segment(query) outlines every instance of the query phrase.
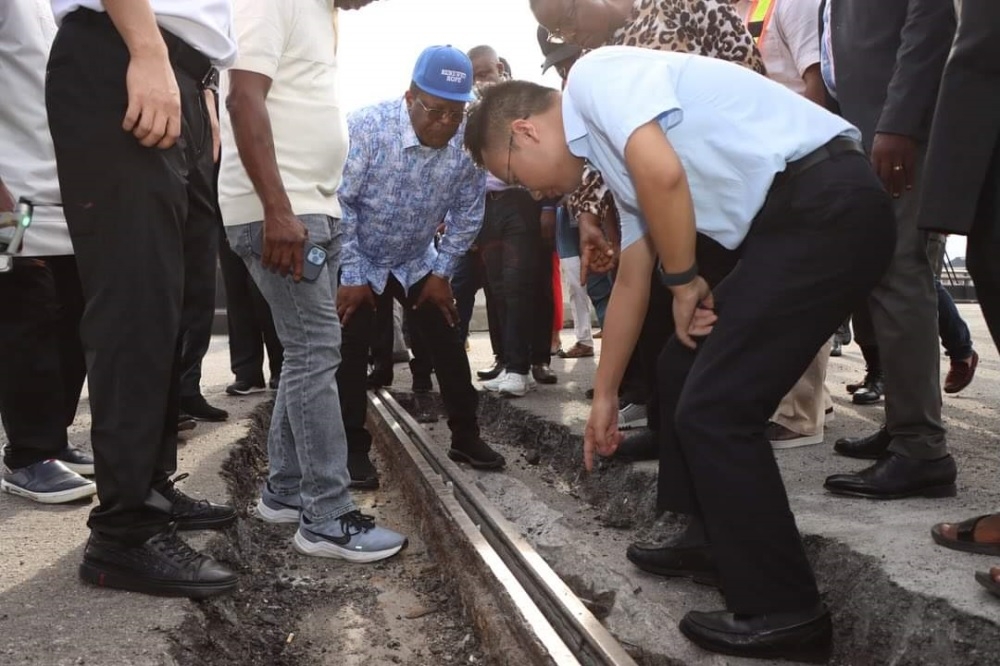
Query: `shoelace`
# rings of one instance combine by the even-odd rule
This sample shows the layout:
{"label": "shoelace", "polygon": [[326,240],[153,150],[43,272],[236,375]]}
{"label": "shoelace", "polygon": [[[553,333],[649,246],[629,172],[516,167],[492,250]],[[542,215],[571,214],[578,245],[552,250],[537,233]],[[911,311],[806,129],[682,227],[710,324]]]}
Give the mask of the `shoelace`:
{"label": "shoelace", "polygon": [[168,480],[169,488],[167,495],[172,502],[182,502],[192,508],[209,508],[210,502],[205,499],[196,500],[188,496],[175,486],[177,483],[189,477],[189,473],[182,473],[172,479]]}
{"label": "shoelace", "polygon": [[168,530],[156,542],[161,553],[173,561],[183,565],[191,564],[203,558],[203,555],[187,544],[184,540],[177,536],[177,524],[172,522]]}
{"label": "shoelace", "polygon": [[344,535],[348,537],[365,533],[375,528],[375,520],[374,516],[363,514],[358,510],[356,510],[346,514],[340,518],[341,529]]}

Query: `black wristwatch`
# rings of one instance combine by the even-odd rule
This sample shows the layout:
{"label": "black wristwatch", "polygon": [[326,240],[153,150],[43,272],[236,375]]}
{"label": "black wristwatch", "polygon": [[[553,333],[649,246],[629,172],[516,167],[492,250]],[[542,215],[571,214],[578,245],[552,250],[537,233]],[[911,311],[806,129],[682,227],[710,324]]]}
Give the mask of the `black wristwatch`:
{"label": "black wristwatch", "polygon": [[698,276],[698,266],[696,262],[687,270],[680,273],[667,273],[664,269],[661,262],[657,264],[657,270],[659,279],[662,285],[668,288],[687,284],[693,280]]}

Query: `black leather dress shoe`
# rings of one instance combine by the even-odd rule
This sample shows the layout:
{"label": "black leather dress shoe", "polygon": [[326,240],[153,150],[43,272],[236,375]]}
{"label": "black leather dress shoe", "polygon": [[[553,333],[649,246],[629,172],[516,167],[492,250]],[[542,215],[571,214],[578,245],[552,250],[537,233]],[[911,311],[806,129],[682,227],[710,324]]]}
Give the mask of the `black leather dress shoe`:
{"label": "black leather dress shoe", "polygon": [[896,453],[857,473],[833,475],[827,478],[823,487],[834,494],[875,499],[898,499],[915,496],[935,498],[956,496],[957,465],[950,455],[934,460],[922,460],[904,457]]}
{"label": "black leather dress shoe", "polygon": [[82,580],[98,586],[128,590],[153,595],[202,599],[233,590],[239,582],[236,575],[211,558],[196,551],[177,536],[172,528],[153,536],[143,543],[136,545],[126,545],[92,533],[87,543],[79,573]]}
{"label": "black leather dress shoe", "polygon": [[380,363],[376,363],[367,377],[367,387],[370,389],[378,389],[384,387],[388,387],[392,385],[394,378],[392,365],[386,366]]}
{"label": "black leather dress shoe", "polygon": [[881,372],[868,372],[861,386],[856,389],[853,393],[852,402],[859,405],[869,405],[877,403],[882,400],[884,393],[884,380]]}
{"label": "black leather dress shoe", "polygon": [[707,546],[677,546],[657,544],[632,543],[627,550],[627,559],[644,571],[662,576],[690,578],[700,584],[720,587],[718,573]]}
{"label": "black leather dress shoe", "polygon": [[619,446],[613,456],[615,460],[627,461],[657,460],[660,456],[658,435],[656,431],[645,429],[633,435],[626,437]]}
{"label": "black leather dress shoe", "polygon": [[494,362],[492,366],[478,370],[476,374],[482,380],[492,380],[499,376],[504,371],[504,365],[498,357]]}
{"label": "black leather dress shoe", "polygon": [[772,613],[761,615],[741,615],[726,611],[706,612],[691,611],[681,620],[679,628],[688,639],[704,649],[723,654],[756,658],[785,659],[802,662],[825,663],[829,658],[832,646],[832,625],[828,611],[821,604],[805,611]]}
{"label": "black leather dress shoe", "polygon": [[180,397],[179,402],[180,411],[182,415],[186,415],[200,421],[215,422],[222,422],[227,420],[229,416],[227,411],[210,405],[201,394],[193,396],[184,396]]}
{"label": "black leather dress shoe", "polygon": [[534,379],[540,384],[544,384],[549,385],[558,383],[558,376],[553,372],[548,364],[536,364],[531,366],[531,373]]}
{"label": "black leather dress shoe", "polygon": [[861,459],[880,460],[890,456],[888,449],[891,443],[891,436],[886,428],[882,427],[875,434],[856,438],[842,438],[837,440],[834,446],[835,452],[843,456]]}

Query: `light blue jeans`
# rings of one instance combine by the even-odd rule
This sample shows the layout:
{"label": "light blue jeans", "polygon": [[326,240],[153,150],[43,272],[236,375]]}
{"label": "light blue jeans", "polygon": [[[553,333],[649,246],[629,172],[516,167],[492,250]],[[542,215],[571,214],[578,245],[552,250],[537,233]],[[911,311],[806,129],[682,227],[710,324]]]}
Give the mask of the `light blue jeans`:
{"label": "light blue jeans", "polygon": [[328,525],[332,530],[338,518],[356,508],[348,489],[350,479],[347,467],[347,443],[342,417],[336,376],[341,360],[341,328],[336,308],[340,246],[339,221],[324,215],[303,215],[298,218],[307,228],[310,241],[325,249],[329,255],[326,267],[315,282],[296,282],[264,268],[259,258],[251,254],[251,239],[262,231],[262,222],[227,227],[227,238],[233,250],[246,264],[252,277],[270,306],[276,330],[285,350],[282,372],[268,436],[269,475],[266,493],[283,503],[301,507],[303,519],[313,532],[324,533]]}

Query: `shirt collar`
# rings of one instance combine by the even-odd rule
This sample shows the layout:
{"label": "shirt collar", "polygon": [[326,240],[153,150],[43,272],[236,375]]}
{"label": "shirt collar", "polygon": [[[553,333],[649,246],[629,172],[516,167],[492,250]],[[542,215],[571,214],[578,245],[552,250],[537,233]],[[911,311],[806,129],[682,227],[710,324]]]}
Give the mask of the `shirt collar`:
{"label": "shirt collar", "polygon": [[414,131],[407,107],[405,97],[400,99],[398,107],[398,118],[400,125],[400,139],[404,149],[414,147],[418,147],[422,145]]}

